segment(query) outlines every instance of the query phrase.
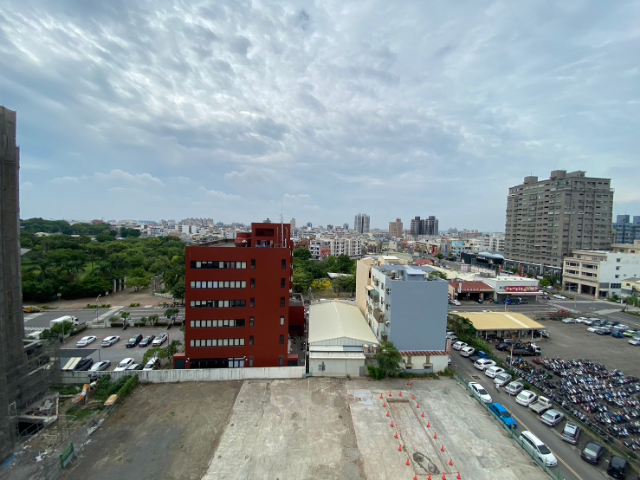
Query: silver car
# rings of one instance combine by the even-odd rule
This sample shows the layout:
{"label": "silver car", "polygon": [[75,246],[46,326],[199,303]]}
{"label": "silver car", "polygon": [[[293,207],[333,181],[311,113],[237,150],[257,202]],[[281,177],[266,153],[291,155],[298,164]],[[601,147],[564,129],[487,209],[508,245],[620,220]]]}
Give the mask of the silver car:
{"label": "silver car", "polygon": [[554,409],[550,409],[545,412],[541,417],[541,421],[547,425],[552,427],[564,420],[565,416],[564,414]]}
{"label": "silver car", "polygon": [[524,389],[524,385],[519,382],[515,381],[510,383],[505,387],[505,392],[506,392],[510,395],[517,395]]}

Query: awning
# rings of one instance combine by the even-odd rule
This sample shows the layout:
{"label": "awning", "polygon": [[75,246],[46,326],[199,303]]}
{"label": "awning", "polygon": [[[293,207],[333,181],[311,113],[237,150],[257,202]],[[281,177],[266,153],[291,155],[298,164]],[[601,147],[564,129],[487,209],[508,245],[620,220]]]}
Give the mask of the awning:
{"label": "awning", "polygon": [[375,287],[372,285],[367,285],[366,288],[369,291],[374,290]]}

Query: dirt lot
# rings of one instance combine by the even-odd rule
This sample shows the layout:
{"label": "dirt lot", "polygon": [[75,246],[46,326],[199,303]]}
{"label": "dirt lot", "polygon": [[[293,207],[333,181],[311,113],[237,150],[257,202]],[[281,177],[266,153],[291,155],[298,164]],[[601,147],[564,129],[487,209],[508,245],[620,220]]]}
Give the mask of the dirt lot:
{"label": "dirt lot", "polygon": [[225,429],[237,395],[242,386],[242,382],[218,382],[214,383],[189,383],[140,386],[105,422],[93,436],[81,459],[75,462],[75,466],[60,478],[85,480],[140,479],[201,479]]}
{"label": "dirt lot", "polygon": [[608,370],[619,369],[627,375],[632,375],[640,378],[640,364],[638,360],[640,353],[640,347],[631,346],[628,342],[629,338],[615,338],[610,335],[600,335],[586,331],[588,326],[581,324],[565,324],[555,321],[546,321],[542,323],[550,333],[550,340],[536,341],[541,347],[543,357],[554,358],[560,357],[566,360],[585,358],[600,364],[604,364]]}

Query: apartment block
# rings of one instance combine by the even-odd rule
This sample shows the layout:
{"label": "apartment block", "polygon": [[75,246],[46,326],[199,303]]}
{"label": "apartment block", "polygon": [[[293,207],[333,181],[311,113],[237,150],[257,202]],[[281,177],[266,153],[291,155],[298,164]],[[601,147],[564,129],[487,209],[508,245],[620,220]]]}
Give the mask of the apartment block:
{"label": "apartment block", "polygon": [[575,250],[584,249],[607,250],[611,245],[611,228],[613,197],[614,191],[611,187],[611,179],[587,177],[584,171],[568,172],[564,170],[552,171],[549,179],[540,180],[535,176],[525,177],[523,184],[509,188],[506,215],[506,227],[504,251],[507,264],[526,265],[543,274],[544,266],[559,269],[563,268],[563,258]]}
{"label": "apartment block", "polygon": [[389,236],[390,238],[394,238],[401,239],[403,236],[404,231],[403,230],[403,224],[400,218],[398,218],[393,222],[389,222]]}
{"label": "apartment block", "polygon": [[621,296],[624,280],[640,277],[640,254],[584,250],[577,250],[564,259],[563,284],[564,288],[580,293],[592,295],[598,298],[606,298],[614,295]]}
{"label": "apartment block", "polygon": [[358,233],[362,234],[365,233],[369,233],[370,227],[370,215],[360,213],[355,216],[354,223],[354,230]]}
{"label": "apartment block", "polygon": [[633,216],[632,222],[629,215],[618,215],[615,223],[612,228],[615,232],[615,244],[633,244],[636,240],[640,240],[640,216]]}
{"label": "apartment block", "polygon": [[404,264],[395,256],[382,256],[376,259],[368,258],[358,261],[356,279],[356,302],[359,308],[364,308],[365,319],[380,342],[390,340],[399,350],[405,361],[406,369],[413,371],[441,371],[447,367],[446,351],[447,347],[446,333],[448,293],[448,282],[439,278],[431,268],[426,266],[411,266]]}
{"label": "apartment block", "polygon": [[253,223],[250,232],[238,233],[235,240],[224,240],[186,247],[186,291],[185,368],[277,367],[297,363],[297,358],[289,358],[288,341],[290,317],[304,315],[304,308],[301,302],[290,300],[292,269],[292,244],[289,239],[290,224]]}
{"label": "apartment block", "polygon": [[430,236],[438,235],[439,229],[439,223],[438,219],[434,216],[430,216],[425,219],[421,219],[420,216],[416,216],[411,220],[410,231],[411,235],[415,237],[421,236],[425,236],[432,235]]}

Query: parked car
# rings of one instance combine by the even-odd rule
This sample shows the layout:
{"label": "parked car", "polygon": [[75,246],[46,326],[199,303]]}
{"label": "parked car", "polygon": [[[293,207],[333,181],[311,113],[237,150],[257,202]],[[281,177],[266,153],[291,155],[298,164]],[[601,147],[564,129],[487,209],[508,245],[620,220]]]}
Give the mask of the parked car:
{"label": "parked car", "polygon": [[144,337],[139,344],[139,347],[146,347],[150,345],[153,341],[155,339],[155,335],[148,335]]}
{"label": "parked car", "polygon": [[461,356],[468,357],[472,355],[475,351],[476,350],[472,347],[467,346],[461,349]]}
{"label": "parked car", "polygon": [[90,344],[96,340],[98,338],[95,336],[86,336],[76,342],[76,346],[79,347],[84,347]]}
{"label": "parked car", "polygon": [[476,362],[476,361],[481,359],[482,358],[477,355],[472,355],[468,357],[467,358],[472,364]]}
{"label": "parked car", "polygon": [[640,336],[637,336],[630,340],[629,341],[628,343],[634,346],[636,346],[640,345]]}
{"label": "parked car", "polygon": [[588,328],[587,327],[587,331],[593,333],[594,333],[601,327],[596,326],[592,326]]}
{"label": "parked car", "polygon": [[576,323],[580,324],[585,323],[588,319],[584,317],[578,317],[576,318],[575,319]]}
{"label": "parked car", "polygon": [[534,393],[528,390],[522,390],[516,397],[516,403],[523,406],[527,407],[537,399],[537,395]]}
{"label": "parked car", "polygon": [[490,358],[488,354],[486,352],[482,351],[478,351],[477,354],[479,356],[484,359],[488,359]]}
{"label": "parked car", "polygon": [[502,342],[497,345],[496,346],[495,348],[500,351],[504,351],[510,348],[510,345],[506,343]]}
{"label": "parked car", "polygon": [[564,414],[554,409],[550,409],[545,412],[541,417],[541,421],[547,425],[552,427],[558,424],[565,419],[565,415]]}
{"label": "parked car", "polygon": [[575,324],[576,322],[577,321],[573,318],[564,318],[562,321],[562,323],[567,324]]}
{"label": "parked car", "polygon": [[92,366],[94,362],[95,361],[91,358],[87,357],[86,358],[82,358],[75,367],[74,370],[77,371],[88,371]]}
{"label": "parked car", "polygon": [[100,361],[96,363],[91,367],[89,371],[92,372],[104,371],[105,370],[111,366],[111,361],[107,360],[105,361]]}
{"label": "parked car", "polygon": [[478,383],[474,382],[470,382],[469,387],[473,396],[484,403],[492,403],[492,398],[484,388],[483,386]]}
{"label": "parked car", "polygon": [[457,300],[452,300],[452,304],[456,306],[461,306],[461,302]]}
{"label": "parked car", "polygon": [[571,422],[567,421],[564,426],[561,436],[562,440],[571,444],[576,445],[578,442],[581,431],[581,428],[577,425]]}
{"label": "parked car", "polygon": [[517,423],[515,419],[511,415],[504,406],[498,403],[490,403],[489,408],[504,424],[508,428],[513,429],[517,428]]}
{"label": "parked car", "polygon": [[502,368],[494,365],[485,369],[485,375],[490,378],[494,378],[499,374],[504,372],[505,370]]}
{"label": "parked car", "polygon": [[543,463],[548,467],[552,467],[557,465],[557,459],[545,444],[537,437],[532,433],[528,431],[525,431],[520,434],[519,440],[523,447],[528,453],[539,461]]}
{"label": "parked car", "polygon": [[607,326],[603,327],[600,327],[596,329],[595,333],[599,334],[600,335],[610,335],[612,332],[612,328],[610,327],[605,327]]}
{"label": "parked car", "polygon": [[474,362],[474,367],[479,370],[484,371],[486,368],[495,366],[496,362],[492,360],[482,358]]}
{"label": "parked car", "polygon": [[168,335],[165,333],[163,333],[161,334],[153,340],[152,344],[154,347],[159,346],[160,346],[168,339]]}
{"label": "parked car", "polygon": [[615,330],[612,333],[612,337],[615,338],[623,338],[623,336],[622,331],[613,329]]}
{"label": "parked car", "polygon": [[133,358],[125,358],[116,366],[114,370],[115,372],[119,371],[123,371],[125,370],[131,365],[135,362]]}
{"label": "parked car", "polygon": [[508,384],[512,380],[512,376],[509,374],[505,372],[498,374],[494,379],[494,384],[500,387],[502,387]]}
{"label": "parked car", "polygon": [[638,333],[639,332],[633,329],[629,329],[623,332],[623,336],[628,337],[635,337]]}
{"label": "parked car", "polygon": [[126,346],[128,348],[132,348],[136,346],[141,342],[143,337],[142,334],[139,334],[133,337],[132,337],[127,341]]}
{"label": "parked car", "polygon": [[607,470],[608,475],[614,478],[621,479],[625,479],[628,468],[628,461],[618,456],[612,456],[610,460],[608,465]]}
{"label": "parked car", "polygon": [[460,341],[456,341],[458,342],[453,343],[452,348],[459,351],[468,346],[468,344],[464,342]]}
{"label": "parked car", "polygon": [[150,359],[149,359],[147,363],[144,367],[143,370],[156,370],[160,368],[160,360],[158,357],[154,357]]}
{"label": "parked car", "polygon": [[519,382],[515,381],[510,383],[505,387],[505,392],[506,392],[510,395],[517,395],[524,389],[524,385]]}
{"label": "parked car", "polygon": [[592,441],[587,443],[581,453],[581,458],[589,463],[596,465],[599,463],[601,457],[605,450],[604,446],[597,442]]}
{"label": "parked car", "polygon": [[134,371],[138,371],[143,370],[143,366],[144,367],[142,364],[132,364],[126,368],[127,371],[131,371],[130,370]]}
{"label": "parked car", "polygon": [[120,336],[108,336],[101,342],[101,346],[106,347],[108,347],[114,344],[120,340]]}

